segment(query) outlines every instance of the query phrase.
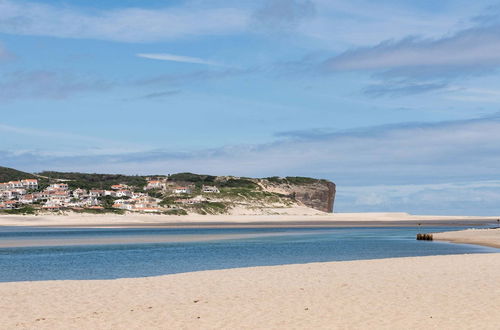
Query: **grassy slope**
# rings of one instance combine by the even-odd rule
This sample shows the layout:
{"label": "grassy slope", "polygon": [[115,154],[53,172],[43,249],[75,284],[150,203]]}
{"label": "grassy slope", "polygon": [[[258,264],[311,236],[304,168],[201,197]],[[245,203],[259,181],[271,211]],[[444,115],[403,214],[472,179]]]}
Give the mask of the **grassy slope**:
{"label": "grassy slope", "polygon": [[33,174],[28,173],[16,170],[11,168],[3,167],[0,166],[0,182],[14,181],[23,179],[36,178]]}
{"label": "grassy slope", "polygon": [[131,176],[116,174],[104,174],[88,173],[66,172],[45,171],[38,174],[53,179],[58,179],[71,180],[67,182],[71,188],[96,189],[110,189],[111,185],[120,184],[122,183],[133,186],[142,187],[146,184],[145,178],[141,176]]}

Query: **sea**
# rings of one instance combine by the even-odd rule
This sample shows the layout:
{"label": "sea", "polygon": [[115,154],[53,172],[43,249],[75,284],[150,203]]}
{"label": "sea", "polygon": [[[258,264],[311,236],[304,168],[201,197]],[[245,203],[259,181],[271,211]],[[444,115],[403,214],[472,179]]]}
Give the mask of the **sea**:
{"label": "sea", "polygon": [[99,228],[95,229],[67,228],[0,227],[0,282],[56,280],[84,280],[144,277],[187,272],[245,267],[321,262],[455,254],[498,253],[500,249],[464,244],[457,244],[435,241],[416,241],[416,234],[445,231],[462,230],[467,227],[421,227],[286,228]]}

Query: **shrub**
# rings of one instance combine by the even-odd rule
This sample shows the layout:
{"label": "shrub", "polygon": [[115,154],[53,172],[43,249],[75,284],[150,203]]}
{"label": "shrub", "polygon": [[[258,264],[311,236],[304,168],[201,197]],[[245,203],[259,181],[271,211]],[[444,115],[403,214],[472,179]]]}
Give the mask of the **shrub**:
{"label": "shrub", "polygon": [[163,214],[170,215],[187,215],[188,213],[183,209],[171,209],[173,210],[168,210],[163,212]]}
{"label": "shrub", "polygon": [[250,180],[246,179],[229,179],[226,181],[218,183],[220,187],[235,188],[237,188],[258,189],[259,187],[257,184]]}
{"label": "shrub", "polygon": [[206,175],[202,175],[186,172],[182,173],[179,173],[170,175],[168,179],[172,181],[190,182],[195,183],[212,183],[216,180],[216,176]]}

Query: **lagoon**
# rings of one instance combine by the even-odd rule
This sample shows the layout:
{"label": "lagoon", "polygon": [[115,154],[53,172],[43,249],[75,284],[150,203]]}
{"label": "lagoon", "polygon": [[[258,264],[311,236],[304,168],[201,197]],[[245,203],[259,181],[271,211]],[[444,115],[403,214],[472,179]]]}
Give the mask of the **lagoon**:
{"label": "lagoon", "polygon": [[466,227],[421,227],[285,228],[69,228],[0,227],[0,282],[56,280],[133,278],[206,270],[273,265],[418,256],[500,252],[500,249],[472,245],[441,242],[415,241],[415,235],[419,233],[461,230]]}

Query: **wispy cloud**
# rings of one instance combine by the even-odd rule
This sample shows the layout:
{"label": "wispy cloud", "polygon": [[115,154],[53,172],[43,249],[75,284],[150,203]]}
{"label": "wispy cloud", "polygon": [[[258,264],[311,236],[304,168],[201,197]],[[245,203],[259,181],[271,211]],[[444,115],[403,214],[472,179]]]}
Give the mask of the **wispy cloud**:
{"label": "wispy cloud", "polygon": [[0,160],[3,165],[17,167],[31,171],[49,169],[72,171],[91,171],[136,174],[162,174],[186,171],[224,175],[230,174],[247,176],[300,175],[328,178],[336,182],[338,195],[336,205],[338,211],[407,211],[417,213],[494,214],[500,212],[498,201],[500,197],[497,165],[500,161],[500,116],[492,116],[487,118],[433,123],[412,123],[361,128],[347,131],[334,131],[324,128],[316,130],[289,132],[278,135],[285,138],[271,143],[256,145],[230,145],[225,147],[192,151],[158,150],[138,151],[106,153],[106,149],[77,149],[65,155],[60,151],[26,150],[22,152],[9,150],[0,151]]}
{"label": "wispy cloud", "polygon": [[500,63],[500,25],[481,27],[468,29],[451,36],[444,37],[440,39],[423,39],[411,37],[398,41],[386,41],[372,47],[365,47],[352,50],[326,60],[325,65],[332,70],[392,70],[396,73],[418,75],[427,75],[438,76],[449,73],[475,72],[498,67]]}
{"label": "wispy cloud", "polygon": [[93,91],[103,91],[108,90],[113,87],[113,83],[104,80],[78,76],[73,74],[53,71],[39,70],[37,71],[19,71],[11,72],[5,75],[3,80],[0,80],[0,100],[6,100],[34,98],[64,99],[70,96],[84,92]]}
{"label": "wispy cloud", "polygon": [[149,59],[165,61],[179,62],[184,63],[200,64],[214,66],[224,66],[217,62],[195,57],[177,55],[165,53],[140,53],[135,56]]}
{"label": "wispy cloud", "polygon": [[[26,127],[28,126],[16,126],[0,123],[0,141],[11,141],[9,150],[4,150],[4,155],[10,154],[13,157],[21,157],[24,159],[30,155],[36,155],[42,159],[54,157],[69,157],[87,155],[86,157],[92,157],[98,155],[110,157],[116,154],[122,154],[126,152],[139,151],[147,150],[144,147],[135,143],[129,143],[122,141],[115,141],[110,139],[70,132],[60,129],[54,130]],[[0,161],[5,161],[8,159],[0,159]],[[29,143],[26,146],[24,142]]]}
{"label": "wispy cloud", "polygon": [[67,6],[66,7],[43,4],[39,2],[0,0],[0,33],[24,35],[30,35],[49,36],[67,38],[84,38],[130,42],[148,42],[203,35],[233,34],[243,31],[248,24],[249,14],[236,8],[213,8],[201,9],[174,7],[155,9],[128,8],[118,9],[87,10],[83,8]]}
{"label": "wispy cloud", "polygon": [[269,31],[286,31],[295,28],[303,21],[308,18],[312,18],[316,13],[316,9],[314,3],[309,0],[298,1],[296,0],[272,0],[270,1],[266,1],[263,7],[254,12],[253,19],[254,19],[256,28],[261,29],[263,28]]}
{"label": "wispy cloud", "polygon": [[375,46],[355,48],[325,60],[322,65],[322,69],[328,72],[351,71],[367,73],[380,82],[367,86],[362,90],[365,95],[373,97],[418,94],[439,90],[446,91],[451,84],[459,78],[468,78],[494,74],[500,67],[500,24],[478,26],[460,31],[454,34],[435,39],[410,37],[400,40],[391,40],[382,42]]}
{"label": "wispy cloud", "polygon": [[[101,159],[89,158],[84,154],[72,159],[54,158],[51,164],[70,169],[90,169],[98,163],[101,170],[118,171],[131,171],[136,173],[138,168],[145,172],[186,171],[220,173],[227,173],[228,167],[233,174],[262,176],[275,175],[309,175],[330,178],[344,184],[385,184],[433,182],[447,180],[467,180],[488,179],[498,177],[498,170],[496,164],[500,162],[500,116],[469,120],[432,123],[411,123],[361,128],[354,130],[332,132],[322,129],[312,134],[305,132],[289,132],[282,136],[287,137],[271,143],[256,145],[237,145],[196,151],[184,152],[158,150],[138,153],[124,153]],[[37,163],[35,154],[32,165]]]}
{"label": "wispy cloud", "polygon": [[308,139],[321,138],[326,136],[330,134],[335,134],[335,130],[328,128],[312,128],[314,129],[301,130],[283,131],[274,133],[274,136],[281,138],[302,139]]}
{"label": "wispy cloud", "polygon": [[491,89],[485,88],[475,88],[455,86],[451,86],[448,88],[449,94],[447,97],[449,99],[477,103],[496,103],[500,102],[500,90]]}
{"label": "wispy cloud", "polygon": [[443,90],[447,88],[448,84],[444,82],[432,81],[414,81],[406,79],[401,80],[391,80],[383,81],[377,84],[373,84],[368,86],[363,89],[363,93],[371,97],[394,96],[400,96],[420,94],[439,90]]}
{"label": "wispy cloud", "polygon": [[184,73],[162,74],[139,80],[134,83],[137,85],[168,85],[166,86],[186,84],[203,81],[210,80],[222,79],[237,76],[248,74],[255,72],[255,70],[253,69],[224,68],[226,69],[212,70],[200,70]]}
{"label": "wispy cloud", "polygon": [[336,204],[342,212],[353,208],[359,211],[371,212],[403,211],[419,214],[493,215],[498,215],[498,199],[500,199],[500,180],[480,180],[478,181],[461,181],[437,183],[398,185],[392,185],[346,186],[338,190]]}
{"label": "wispy cloud", "polygon": [[182,92],[179,90],[169,90],[167,91],[150,93],[138,97],[125,99],[128,100],[145,100],[158,99],[162,99],[166,97],[170,97],[171,96],[180,94]]}

